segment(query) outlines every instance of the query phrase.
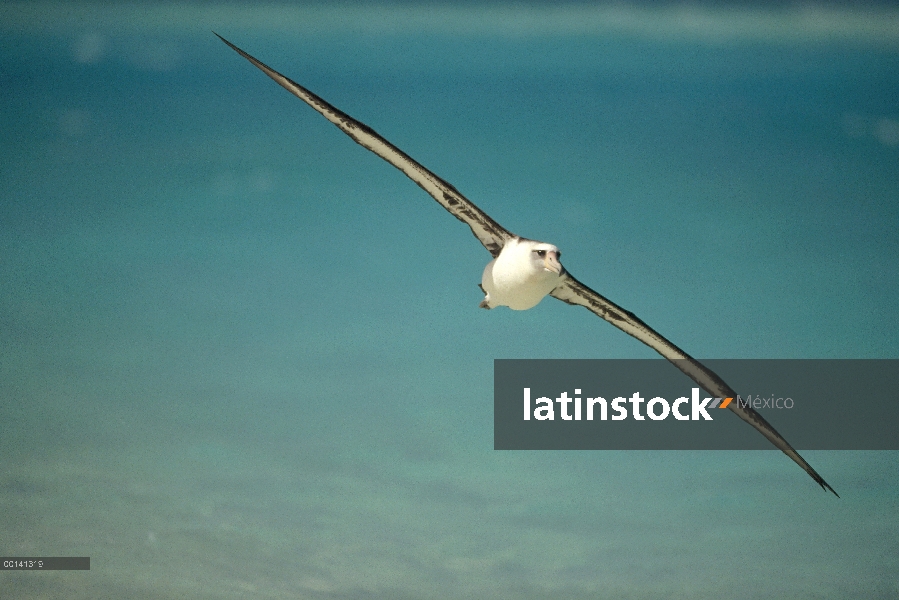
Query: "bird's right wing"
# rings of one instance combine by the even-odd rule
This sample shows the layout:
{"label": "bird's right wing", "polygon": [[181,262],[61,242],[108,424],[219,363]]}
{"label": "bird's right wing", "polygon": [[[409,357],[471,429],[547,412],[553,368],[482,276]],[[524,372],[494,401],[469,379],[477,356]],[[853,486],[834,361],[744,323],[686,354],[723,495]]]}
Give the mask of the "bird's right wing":
{"label": "bird's right wing", "polygon": [[369,127],[333,106],[312,92],[271,68],[215,33],[221,40],[280,85],[310,106],[339,128],[357,143],[374,153],[401,171],[430,195],[451,214],[469,226],[475,236],[495,258],[507,241],[515,236],[504,228],[447,182],[430,171]]}
{"label": "bird's right wing", "polygon": [[[652,348],[673,364],[706,391],[716,397],[723,398],[736,398],[737,394],[716,374],[658,333],[633,314],[610,301],[582,283],[566,272],[564,281],[549,294],[569,304],[582,306]],[[828,490],[838,496],[834,490],[760,414],[749,406],[743,406],[740,402],[732,401],[726,406],[752,426],[806,471],[823,489]]]}

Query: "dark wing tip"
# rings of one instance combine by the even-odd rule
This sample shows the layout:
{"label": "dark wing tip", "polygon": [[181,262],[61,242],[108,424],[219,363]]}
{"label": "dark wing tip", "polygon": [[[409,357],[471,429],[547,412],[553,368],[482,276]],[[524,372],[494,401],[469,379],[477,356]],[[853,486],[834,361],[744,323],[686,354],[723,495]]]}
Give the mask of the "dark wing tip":
{"label": "dark wing tip", "polygon": [[841,498],[832,487],[813,469],[809,466],[806,470],[809,475],[813,478],[815,482],[819,484],[826,493],[828,491],[834,494],[837,498]]}
{"label": "dark wing tip", "polygon": [[252,63],[258,66],[258,61],[254,58],[232,43],[214,31],[211,32],[215,35],[223,42],[239,54],[247,59]]}
{"label": "dark wing tip", "polygon": [[839,494],[828,484],[822,479],[818,482],[825,491],[829,491],[834,494],[837,498],[840,498]]}
{"label": "dark wing tip", "polygon": [[211,32],[217,36],[220,40],[236,51],[242,55],[246,55],[243,51],[226,39],[214,31]]}

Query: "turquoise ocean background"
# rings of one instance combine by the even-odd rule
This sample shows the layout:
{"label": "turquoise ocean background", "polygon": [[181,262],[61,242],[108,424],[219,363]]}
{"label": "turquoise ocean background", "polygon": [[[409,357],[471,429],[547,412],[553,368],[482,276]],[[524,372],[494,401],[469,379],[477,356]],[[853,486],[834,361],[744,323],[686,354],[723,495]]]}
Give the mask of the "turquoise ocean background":
{"label": "turquoise ocean background", "polygon": [[899,358],[899,11],[886,5],[564,4],[328,4],[0,3],[0,554],[8,556],[91,556],[90,572],[0,572],[0,596],[14,598],[578,599],[583,598],[899,598],[899,455],[895,452],[804,452],[807,459],[843,497],[833,498],[780,452],[494,452],[492,360],[496,358],[650,358],[654,352],[586,311],[549,299],[531,311],[480,310],[479,276],[490,257],[467,230],[403,175],[353,142],[214,38],[217,32],[369,125],[455,186],[511,231],[559,245],[568,270],[699,358]]}

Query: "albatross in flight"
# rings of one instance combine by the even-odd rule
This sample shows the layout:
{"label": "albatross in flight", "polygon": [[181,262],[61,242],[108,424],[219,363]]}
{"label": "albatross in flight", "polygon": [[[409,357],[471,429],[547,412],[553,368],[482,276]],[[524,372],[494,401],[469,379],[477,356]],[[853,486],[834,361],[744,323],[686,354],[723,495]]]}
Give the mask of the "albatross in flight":
{"label": "albatross in flight", "polygon": [[[479,306],[488,309],[504,305],[517,311],[533,308],[547,295],[573,305],[582,306],[655,350],[713,396],[721,398],[736,398],[737,394],[716,374],[655,331],[632,313],[620,307],[574,278],[560,263],[560,252],[557,246],[520,237],[505,229],[448,183],[427,169],[372,129],[333,106],[315,94],[264,64],[219,35],[215,35],[288,91],[309,105],[359,144],[377,155],[401,171],[430,195],[451,214],[470,227],[474,235],[494,257],[485,268],[480,286],[485,295]],[[738,402],[731,402],[726,406],[757,430],[800,466],[826,491],[836,492],[758,412]]]}

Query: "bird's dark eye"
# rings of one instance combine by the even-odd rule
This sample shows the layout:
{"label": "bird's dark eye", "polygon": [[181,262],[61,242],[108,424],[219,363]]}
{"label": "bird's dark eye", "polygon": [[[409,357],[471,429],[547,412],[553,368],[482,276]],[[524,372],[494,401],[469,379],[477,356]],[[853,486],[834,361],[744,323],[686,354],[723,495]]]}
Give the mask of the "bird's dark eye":
{"label": "bird's dark eye", "polygon": [[541,257],[545,257],[546,253],[546,251],[544,250],[536,250],[535,252]]}

